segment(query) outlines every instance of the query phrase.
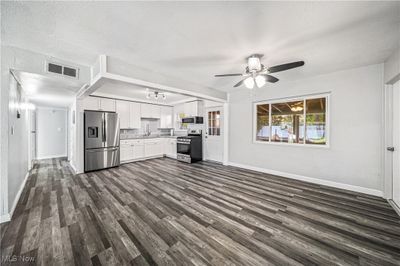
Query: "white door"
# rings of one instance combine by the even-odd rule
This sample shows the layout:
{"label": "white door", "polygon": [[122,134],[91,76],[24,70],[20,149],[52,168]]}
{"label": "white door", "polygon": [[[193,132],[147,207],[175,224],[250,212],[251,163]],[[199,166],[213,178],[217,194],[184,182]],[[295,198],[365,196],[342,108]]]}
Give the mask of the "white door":
{"label": "white door", "polygon": [[400,208],[400,81],[393,85],[393,148],[394,146],[393,157],[393,200]]}
{"label": "white door", "polygon": [[29,112],[30,128],[30,137],[29,141],[30,145],[29,147],[30,149],[28,165],[28,169],[29,169],[33,166],[33,162],[36,158],[36,113],[35,111],[31,111]]}
{"label": "white door", "polygon": [[219,107],[206,108],[206,124],[205,141],[204,154],[205,160],[209,160],[219,162],[223,162],[223,149],[224,151],[223,142],[224,144],[223,137],[223,106]]}

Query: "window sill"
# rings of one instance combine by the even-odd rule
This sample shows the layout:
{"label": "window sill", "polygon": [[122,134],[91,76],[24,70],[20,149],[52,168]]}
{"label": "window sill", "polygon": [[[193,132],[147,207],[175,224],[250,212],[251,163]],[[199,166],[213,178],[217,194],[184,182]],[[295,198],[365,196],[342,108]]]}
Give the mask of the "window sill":
{"label": "window sill", "polygon": [[298,147],[309,148],[326,149],[330,149],[330,145],[328,144],[323,145],[313,144],[301,144],[293,143],[277,142],[261,141],[253,140],[253,144],[260,144],[277,146],[281,146]]}

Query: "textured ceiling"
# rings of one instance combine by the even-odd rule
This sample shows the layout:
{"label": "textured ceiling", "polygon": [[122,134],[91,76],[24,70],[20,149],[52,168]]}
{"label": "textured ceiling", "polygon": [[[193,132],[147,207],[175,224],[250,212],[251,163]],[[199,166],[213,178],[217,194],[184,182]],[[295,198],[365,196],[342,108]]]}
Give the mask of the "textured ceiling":
{"label": "textured ceiling", "polygon": [[264,53],[263,63],[268,66],[303,59],[307,64],[301,68],[292,70],[276,75],[281,79],[292,80],[359,66],[383,62],[399,44],[400,29],[400,2],[201,2],[55,2],[1,2],[2,44],[20,47],[86,65],[94,63],[98,54],[106,54],[142,69],[147,69],[154,75],[158,73],[170,77],[207,87],[230,92],[233,86],[240,78],[213,78],[214,74],[228,73],[242,71],[245,66],[244,58],[253,53]]}

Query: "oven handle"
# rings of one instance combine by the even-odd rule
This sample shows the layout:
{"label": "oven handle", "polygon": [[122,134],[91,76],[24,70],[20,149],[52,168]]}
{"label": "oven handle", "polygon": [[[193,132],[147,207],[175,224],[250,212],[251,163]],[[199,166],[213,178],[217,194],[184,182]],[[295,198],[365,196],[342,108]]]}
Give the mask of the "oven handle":
{"label": "oven handle", "polygon": [[183,144],[190,145],[190,142],[185,142],[177,141],[177,144]]}

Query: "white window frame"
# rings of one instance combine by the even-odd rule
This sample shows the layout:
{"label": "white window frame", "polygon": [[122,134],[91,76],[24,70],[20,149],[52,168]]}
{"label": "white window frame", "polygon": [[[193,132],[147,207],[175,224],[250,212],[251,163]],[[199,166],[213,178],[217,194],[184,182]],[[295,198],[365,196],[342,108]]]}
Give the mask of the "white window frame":
{"label": "white window frame", "polygon": [[[330,93],[323,93],[319,94],[313,94],[300,96],[296,96],[283,98],[279,98],[262,101],[257,101],[253,102],[253,122],[252,139],[254,144],[276,145],[285,146],[303,147],[318,148],[330,148]],[[296,143],[274,142],[271,141],[271,133],[268,141],[261,141],[256,139],[257,131],[257,105],[265,104],[269,104],[269,128],[271,132],[271,109],[271,105],[275,103],[289,102],[298,101],[303,101],[304,105],[304,111],[303,109],[304,118],[306,122],[306,109],[305,100],[316,99],[318,98],[326,98],[326,113],[325,117],[326,119],[325,124],[326,144],[316,144]]]}

